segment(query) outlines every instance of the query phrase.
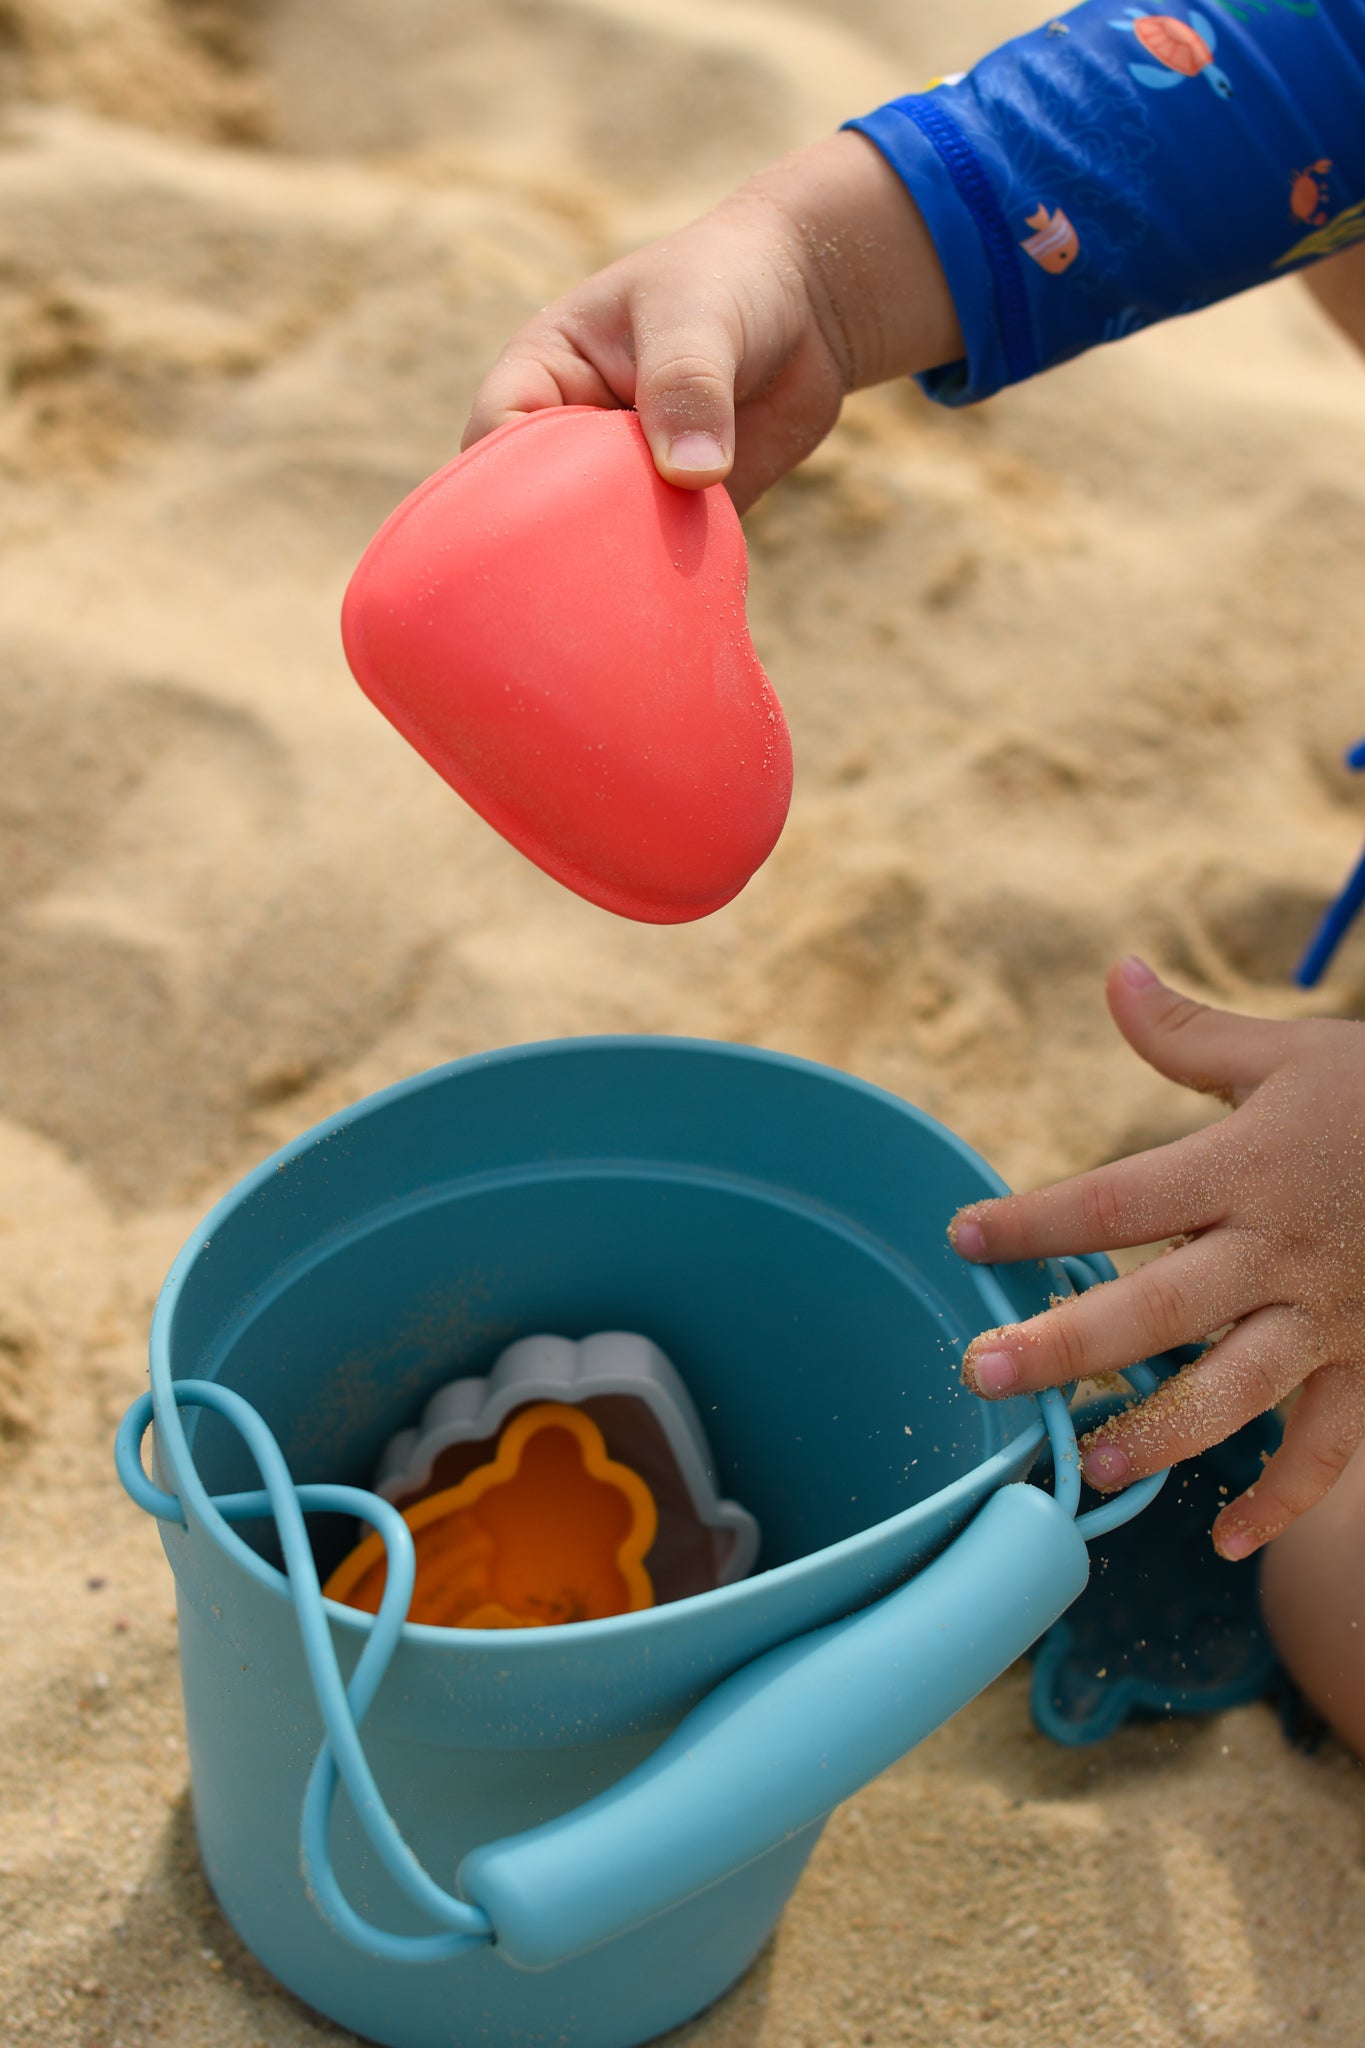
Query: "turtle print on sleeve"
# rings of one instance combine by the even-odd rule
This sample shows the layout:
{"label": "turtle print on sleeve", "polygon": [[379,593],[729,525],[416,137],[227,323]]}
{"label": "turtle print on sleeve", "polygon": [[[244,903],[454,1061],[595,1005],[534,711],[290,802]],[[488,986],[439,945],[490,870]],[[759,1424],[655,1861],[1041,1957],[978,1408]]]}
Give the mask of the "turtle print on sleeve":
{"label": "turtle print on sleeve", "polygon": [[1261,283],[1365,238],[1365,0],[1204,0],[1201,6],[1088,1],[991,53],[973,68],[849,123],[880,148],[912,193],[939,250],[965,338],[966,357],[921,379],[931,396],[950,404],[970,403],[1092,347]]}
{"label": "turtle print on sleeve", "polygon": [[1179,87],[1187,79],[1202,78],[1220,98],[1231,99],[1234,90],[1228,77],[1213,61],[1218,39],[1214,27],[1203,14],[1192,10],[1186,20],[1170,14],[1157,14],[1131,6],[1124,10],[1125,19],[1111,23],[1114,28],[1129,30],[1152,61],[1133,62],[1128,65],[1130,76],[1148,89],[1163,90]]}

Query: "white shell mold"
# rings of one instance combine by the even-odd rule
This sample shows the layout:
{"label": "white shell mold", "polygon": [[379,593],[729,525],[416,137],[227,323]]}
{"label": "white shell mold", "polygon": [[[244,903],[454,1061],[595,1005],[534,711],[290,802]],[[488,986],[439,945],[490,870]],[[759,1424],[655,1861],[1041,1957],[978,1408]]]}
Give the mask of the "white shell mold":
{"label": "white shell mold", "polygon": [[752,1572],[761,1537],[755,1518],[739,1504],[720,1497],[714,1464],[698,1413],[678,1372],[654,1342],[639,1334],[609,1330],[576,1341],[548,1334],[525,1336],[503,1351],[486,1377],[458,1378],[430,1398],[418,1426],[395,1434],[385,1450],[375,1477],[375,1490],[399,1506],[456,1483],[486,1458],[502,1426],[515,1411],[541,1400],[570,1403],[588,1412],[602,1430],[609,1455],[633,1468],[652,1489],[659,1511],[659,1531],[647,1562],[660,1602],[735,1582]]}

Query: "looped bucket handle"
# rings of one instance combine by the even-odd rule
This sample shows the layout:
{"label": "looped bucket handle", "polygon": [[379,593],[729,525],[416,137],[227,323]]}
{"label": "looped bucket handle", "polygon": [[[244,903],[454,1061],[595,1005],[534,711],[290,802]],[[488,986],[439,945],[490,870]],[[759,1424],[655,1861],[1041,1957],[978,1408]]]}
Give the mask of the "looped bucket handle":
{"label": "looped bucket handle", "polygon": [[[1138,1514],[1165,1482],[1162,1471],[1080,1517],[1080,1455],[1065,1395],[1051,1388],[1038,1396],[1053,1452],[1054,1497],[1019,1483],[1002,1488],[940,1556],[903,1586],[858,1613],[781,1645],[735,1673],[702,1701],[644,1764],[567,1816],[475,1851],[462,1864],[457,1880],[490,1910],[437,1886],[402,1839],[373,1778],[358,1732],[398,1645],[416,1577],[412,1533],[391,1503],[358,1487],[296,1483],[265,1420],[240,1395],[213,1382],[186,1380],[174,1384],[176,1405],[210,1408],[242,1435],[260,1471],[264,1489],[202,1499],[207,1516],[229,1523],[272,1514],[277,1525],[309,1675],[325,1731],[301,1810],[300,1858],[305,1884],[322,1918],[357,1951],[391,1963],[439,1963],[494,1942],[510,1963],[548,1968],[679,1903],[823,1816],[913,1746],[1026,1651],[1077,1596],[1087,1580],[1084,1543]],[[356,1515],[381,1533],[388,1557],[384,1595],[348,1687],[342,1679],[303,1515],[321,1511]],[[369,1925],[345,1898],[332,1865],[327,1831],[338,1784],[344,1783],[366,1837],[403,1894],[444,1931],[424,1936],[398,1936]],[[159,1519],[185,1524],[184,1504],[146,1477],[141,1443],[154,1415],[148,1392],[133,1402],[117,1433],[114,1461],[132,1501]],[[994,1269],[968,1268],[995,1323],[1018,1319]],[[712,1788],[711,1821],[680,1842],[677,1824],[696,1810],[700,1782]],[[1078,1292],[1106,1277],[1102,1267],[1071,1258],[1062,1262]],[[1149,1366],[1125,1374],[1143,1394],[1158,1384]],[[924,1654],[909,1681],[901,1675],[917,1646]],[[668,1839],[666,1857],[650,1846]]]}
{"label": "looped bucket handle", "polygon": [[[1077,1529],[1089,1543],[1129,1521],[1149,1505],[1165,1484],[1170,1468],[1164,1468],[1082,1515],[1078,1513],[1081,1489],[1080,1456],[1066,1392],[1048,1387],[1036,1395],[1046,1424],[1054,1462],[1053,1494],[1061,1508],[1075,1519]],[[969,1268],[984,1303],[996,1326],[1006,1326],[1018,1319],[994,1267],[980,1265]],[[1069,1255],[1059,1260],[1077,1295],[1115,1276],[1109,1261]],[[1148,1363],[1140,1362],[1125,1368],[1123,1375],[1140,1396],[1152,1394],[1161,1381]]]}
{"label": "looped bucket handle", "polygon": [[[235,1392],[211,1382],[188,1380],[175,1383],[176,1404],[210,1409],[231,1424],[246,1441],[264,1481],[264,1490],[208,1497],[209,1510],[227,1523],[272,1515],[277,1525],[309,1674],[326,1734],[304,1793],[299,1856],[305,1883],[325,1921],[364,1953],[387,1961],[440,1962],[492,1940],[491,1922],[480,1909],[452,1896],[433,1881],[404,1842],[377,1788],[358,1732],[397,1647],[415,1583],[415,1552],[411,1532],[393,1504],[363,1489],[331,1484],[295,1485],[274,1435],[254,1408]],[[304,1512],[341,1512],[371,1522],[384,1539],[388,1567],[383,1598],[349,1686],[342,1679],[304,1519]],[[394,1936],[367,1924],[341,1892],[331,1861],[327,1829],[338,1782],[344,1782],[364,1831],[388,1872],[410,1900],[448,1931],[432,1936]],[[116,1434],[115,1459],[119,1477],[134,1502],[159,1519],[184,1524],[182,1501],[149,1481],[141,1464],[141,1442],[153,1417],[152,1395],[146,1392],[133,1403]]]}

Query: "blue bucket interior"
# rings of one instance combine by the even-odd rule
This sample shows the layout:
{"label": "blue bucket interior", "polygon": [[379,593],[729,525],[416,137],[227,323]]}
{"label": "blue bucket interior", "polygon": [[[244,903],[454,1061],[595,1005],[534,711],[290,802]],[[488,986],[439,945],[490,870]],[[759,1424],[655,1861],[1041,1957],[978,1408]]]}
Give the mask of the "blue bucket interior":
{"label": "blue bucket interior", "polygon": [[[948,1249],[944,1227],[957,1206],[1002,1187],[978,1158],[934,1121],[883,1093],[825,1069],[744,1048],[663,1039],[561,1041],[457,1063],[385,1092],[310,1133],[260,1169],[223,1202],[171,1273],[153,1347],[174,1376],[216,1378],[250,1399],[277,1435],[295,1478],[368,1485],[388,1436],[416,1421],[428,1396],[454,1376],[486,1372],[506,1343],[539,1330],[579,1337],[604,1329],[640,1330],[661,1346],[687,1382],[709,1436],[723,1491],[755,1513],[763,1535],[759,1569],[790,1563],[903,1511],[974,1469],[1036,1420],[1032,1403],[986,1407],[959,1385],[961,1348],[986,1320],[970,1274]],[[187,1417],[195,1463],[210,1494],[257,1483],[240,1441],[213,1415]],[[1034,1266],[1010,1276],[1021,1315],[1047,1306],[1049,1276]],[[351,1526],[332,1520],[315,1534],[324,1572],[354,1539]],[[240,1534],[273,1563],[272,1527],[261,1521]]]}

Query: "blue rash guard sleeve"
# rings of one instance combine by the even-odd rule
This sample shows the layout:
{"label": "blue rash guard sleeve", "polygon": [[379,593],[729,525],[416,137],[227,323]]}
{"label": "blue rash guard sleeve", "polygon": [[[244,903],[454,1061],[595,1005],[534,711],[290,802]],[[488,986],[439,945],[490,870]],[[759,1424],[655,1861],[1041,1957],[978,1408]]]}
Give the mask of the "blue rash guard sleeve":
{"label": "blue rash guard sleeve", "polygon": [[966,360],[933,370],[920,380],[932,397],[948,404],[971,403],[1099,344],[1282,275],[1365,237],[1365,0],[1213,0],[1169,10],[1088,0],[988,55],[970,71],[847,123],[879,147],[917,201],[941,259],[966,342]]}

